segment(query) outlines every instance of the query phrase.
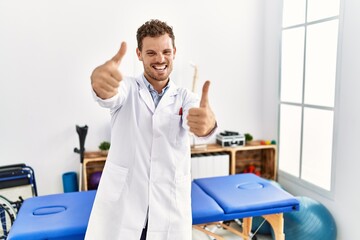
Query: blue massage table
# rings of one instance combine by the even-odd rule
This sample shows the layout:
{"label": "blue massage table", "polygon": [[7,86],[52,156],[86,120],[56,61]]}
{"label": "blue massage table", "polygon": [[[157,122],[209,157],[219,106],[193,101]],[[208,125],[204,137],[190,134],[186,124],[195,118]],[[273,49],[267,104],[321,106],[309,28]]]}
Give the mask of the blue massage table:
{"label": "blue massage table", "polygon": [[[239,174],[222,177],[218,177],[195,179],[192,183],[192,203],[193,227],[220,240],[223,238],[208,230],[206,226],[214,224],[219,224],[230,231],[248,240],[251,233],[252,217],[257,216],[263,216],[270,224],[274,231],[275,239],[280,240],[285,239],[283,231],[283,213],[293,211],[299,209],[299,203],[297,199],[285,191],[272,184],[269,181],[252,174]],[[85,192],[76,192],[36,197],[25,200],[11,229],[8,240],[46,239],[57,240],[55,239],[78,240],[84,238],[85,233],[96,191],[87,191]],[[242,228],[241,232],[231,228],[221,222],[234,219],[243,219]]]}
{"label": "blue massage table", "polygon": [[96,192],[97,191],[86,191],[82,192],[73,192],[61,194],[56,194],[31,198],[25,200],[22,205],[15,221],[11,228],[7,239],[10,240],[38,240],[42,239],[61,240],[83,240],[85,235],[87,224],[89,218]]}
{"label": "blue massage table", "polygon": [[[192,184],[192,205],[193,227],[219,240],[223,238],[207,230],[205,226],[212,225],[219,225],[244,239],[251,239],[252,217],[261,216],[269,222],[273,229],[276,240],[281,240],[286,239],[283,230],[283,213],[299,210],[299,201],[287,192],[265,179],[259,177],[253,174],[238,174],[229,176],[195,179]],[[221,222],[235,219],[243,219],[242,226],[242,231],[240,232]]]}

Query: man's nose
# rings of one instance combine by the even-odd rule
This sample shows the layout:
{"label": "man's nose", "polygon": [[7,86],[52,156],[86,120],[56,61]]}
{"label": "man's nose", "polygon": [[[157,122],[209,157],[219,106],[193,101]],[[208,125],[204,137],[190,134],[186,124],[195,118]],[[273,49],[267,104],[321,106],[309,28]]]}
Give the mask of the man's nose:
{"label": "man's nose", "polygon": [[161,63],[164,62],[165,58],[165,56],[161,53],[159,54],[157,54],[156,59],[156,61]]}

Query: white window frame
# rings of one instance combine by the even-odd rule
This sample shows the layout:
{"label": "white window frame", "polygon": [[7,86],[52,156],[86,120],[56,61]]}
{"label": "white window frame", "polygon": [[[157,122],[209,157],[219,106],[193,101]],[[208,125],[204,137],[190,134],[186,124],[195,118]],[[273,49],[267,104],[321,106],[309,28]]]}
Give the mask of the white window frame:
{"label": "white window frame", "polygon": [[[280,65],[279,93],[278,100],[279,98],[278,111],[278,121],[279,151],[281,147],[280,128],[281,105],[285,104],[286,105],[298,106],[302,107],[301,126],[300,166],[299,173],[299,177],[293,175],[279,169],[278,170],[278,175],[282,178],[304,188],[317,193],[325,197],[332,199],[334,198],[335,172],[336,166],[336,147],[338,132],[337,134],[338,126],[338,113],[339,115],[338,107],[340,83],[339,84],[341,65],[341,55],[343,20],[343,0],[340,0],[339,15],[310,22],[307,22],[308,0],[303,0],[306,1],[305,12],[305,23],[286,27],[282,27],[281,33],[285,30],[298,27],[305,27],[304,40],[303,72],[303,77],[302,103],[298,103],[286,102],[281,100],[281,70],[282,66],[281,53],[281,47],[280,50]],[[338,18],[338,31],[337,54],[336,65],[335,88],[335,94],[334,107],[328,107],[305,104],[304,102],[305,90],[304,86],[305,82],[306,51],[307,26],[333,20]],[[301,171],[302,157],[301,155],[303,142],[302,135],[303,137],[304,107],[309,107],[317,109],[330,110],[334,113],[333,129],[331,167],[331,177],[330,190],[324,189],[301,178]],[[280,45],[282,46],[282,35]],[[281,159],[277,160],[281,162]]]}

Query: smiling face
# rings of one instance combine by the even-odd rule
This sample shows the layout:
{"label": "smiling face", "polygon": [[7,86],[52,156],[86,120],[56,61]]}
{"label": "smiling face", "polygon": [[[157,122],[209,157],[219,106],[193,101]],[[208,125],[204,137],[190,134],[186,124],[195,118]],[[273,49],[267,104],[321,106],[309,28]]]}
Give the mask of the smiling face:
{"label": "smiling face", "polygon": [[173,61],[175,57],[176,49],[173,45],[172,39],[170,38],[168,34],[166,34],[156,37],[145,37],[142,41],[142,49],[136,48],[137,55],[139,60],[143,62],[144,70],[144,74],[146,78],[154,87],[157,91],[159,86],[161,89],[166,85],[173,68]]}

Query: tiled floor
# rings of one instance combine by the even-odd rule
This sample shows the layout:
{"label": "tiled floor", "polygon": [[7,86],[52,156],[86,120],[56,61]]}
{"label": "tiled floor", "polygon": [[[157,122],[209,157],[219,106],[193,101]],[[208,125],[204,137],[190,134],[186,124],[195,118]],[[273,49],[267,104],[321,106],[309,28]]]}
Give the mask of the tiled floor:
{"label": "tiled floor", "polygon": [[[224,237],[224,239],[229,240],[242,240],[242,238],[228,231],[224,230],[221,228],[214,227],[213,229],[209,229],[214,232],[218,235]],[[193,229],[193,236],[192,240],[212,240],[214,239],[201,232],[195,229]],[[257,234],[255,239],[260,240],[272,240],[272,237],[270,236],[266,236]],[[237,230],[240,230],[240,226],[235,223],[231,223],[231,226]],[[253,238],[254,240],[255,238],[255,237]]]}

